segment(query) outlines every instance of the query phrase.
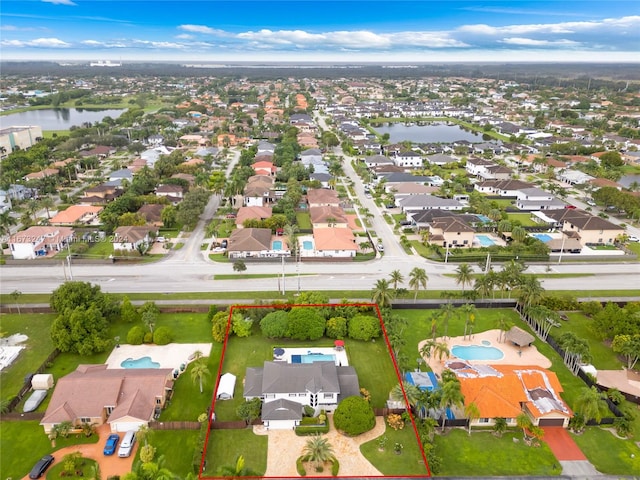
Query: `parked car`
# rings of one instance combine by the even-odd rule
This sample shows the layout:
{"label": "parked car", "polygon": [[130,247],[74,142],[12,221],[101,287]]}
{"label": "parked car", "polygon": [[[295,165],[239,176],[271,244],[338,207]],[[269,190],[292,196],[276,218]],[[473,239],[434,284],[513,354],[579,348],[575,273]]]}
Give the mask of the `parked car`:
{"label": "parked car", "polygon": [[54,461],[54,457],[51,455],[46,455],[40,459],[34,466],[29,474],[29,479],[37,479],[41,477],[47,469]]}
{"label": "parked car", "polygon": [[118,450],[118,457],[128,457],[131,455],[136,439],[136,430],[130,430],[126,432],[126,433],[122,441]]}
{"label": "parked car", "polygon": [[381,241],[377,245],[377,249],[379,252],[383,252],[384,250],[384,246]]}
{"label": "parked car", "polygon": [[156,239],[156,241],[160,243],[164,243],[165,241],[165,237],[163,236],[158,236]]}
{"label": "parked car", "polygon": [[407,226],[411,225],[411,221],[407,220],[403,220],[399,222],[401,226]]}
{"label": "parked car", "polygon": [[109,456],[107,455],[112,455],[115,453],[116,447],[120,439],[119,435],[117,434],[110,434],[108,438],[107,439],[105,446],[103,450],[103,454]]}
{"label": "parked car", "polygon": [[596,202],[592,200],[587,200],[586,203],[590,206],[596,206]]}
{"label": "parked car", "polygon": [[224,239],[226,240],[222,240],[221,244],[221,248],[226,249],[228,246],[228,240]]}
{"label": "parked car", "polygon": [[640,238],[634,235],[630,235],[629,237],[628,235],[628,241],[631,242],[640,242]]}

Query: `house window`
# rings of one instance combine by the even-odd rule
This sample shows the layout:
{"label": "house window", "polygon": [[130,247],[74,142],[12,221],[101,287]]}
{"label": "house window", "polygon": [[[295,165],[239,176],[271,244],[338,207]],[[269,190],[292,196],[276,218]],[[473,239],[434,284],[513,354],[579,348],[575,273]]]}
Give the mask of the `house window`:
{"label": "house window", "polygon": [[115,407],[113,406],[107,406],[106,408],[105,406],[107,416],[109,416],[113,411]]}
{"label": "house window", "polygon": [[465,245],[469,244],[468,243],[468,240],[464,240],[463,243]]}
{"label": "house window", "polygon": [[80,417],[80,422],[83,423],[91,423],[91,418],[89,417]]}
{"label": "house window", "polygon": [[267,399],[271,399],[275,398],[275,394],[266,394],[265,397]]}
{"label": "house window", "polygon": [[287,395],[290,397],[296,397],[296,394],[295,393],[291,393]]}
{"label": "house window", "polygon": [[162,403],[162,397],[156,397],[156,405],[161,405]]}
{"label": "house window", "polygon": [[299,392],[298,397],[306,397],[307,394],[305,393],[300,393]]}
{"label": "house window", "polygon": [[509,424],[515,423],[515,419],[513,418],[505,418],[506,423]]}
{"label": "house window", "polygon": [[330,399],[333,398],[333,393],[326,393],[322,396],[326,399]]}
{"label": "house window", "polygon": [[478,422],[482,424],[486,424],[490,422],[490,419],[488,418],[480,418],[479,417]]}

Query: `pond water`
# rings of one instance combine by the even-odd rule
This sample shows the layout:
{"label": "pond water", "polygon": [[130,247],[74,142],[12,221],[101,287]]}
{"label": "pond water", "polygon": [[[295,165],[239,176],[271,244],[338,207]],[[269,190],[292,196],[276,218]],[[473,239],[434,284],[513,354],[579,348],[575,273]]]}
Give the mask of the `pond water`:
{"label": "pond water", "polygon": [[5,128],[11,126],[23,126],[32,125],[39,126],[44,130],[66,130],[73,126],[80,126],[86,122],[92,123],[101,121],[104,117],[109,116],[116,119],[126,110],[122,109],[114,109],[92,110],[77,108],[58,108],[54,109],[33,110],[6,115],[0,117],[0,127]]}
{"label": "pond water", "polygon": [[409,141],[417,143],[451,143],[456,141],[465,140],[474,143],[478,143],[483,141],[481,134],[467,131],[457,125],[449,125],[442,123],[436,123],[423,126],[417,125],[407,125],[400,123],[397,123],[373,128],[380,134],[390,133],[390,143],[397,143],[403,141]]}

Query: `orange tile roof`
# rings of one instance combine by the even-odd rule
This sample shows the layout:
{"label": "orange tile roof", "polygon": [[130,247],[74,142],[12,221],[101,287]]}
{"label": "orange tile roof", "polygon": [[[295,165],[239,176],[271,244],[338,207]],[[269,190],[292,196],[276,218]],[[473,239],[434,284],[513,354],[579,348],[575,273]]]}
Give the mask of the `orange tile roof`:
{"label": "orange tile roof", "polygon": [[85,215],[94,216],[103,210],[104,207],[87,205],[73,205],[60,212],[50,219],[50,224],[71,224],[82,220]]}

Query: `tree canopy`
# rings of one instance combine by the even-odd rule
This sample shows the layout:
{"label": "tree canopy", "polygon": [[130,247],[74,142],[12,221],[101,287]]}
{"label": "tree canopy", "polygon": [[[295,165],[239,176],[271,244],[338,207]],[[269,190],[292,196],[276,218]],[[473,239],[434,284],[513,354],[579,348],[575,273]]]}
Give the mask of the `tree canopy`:
{"label": "tree canopy", "polygon": [[346,398],[340,402],[334,413],[334,424],[337,429],[350,436],[356,436],[371,430],[375,425],[375,415],[371,406],[365,399],[359,396],[352,396]]}

